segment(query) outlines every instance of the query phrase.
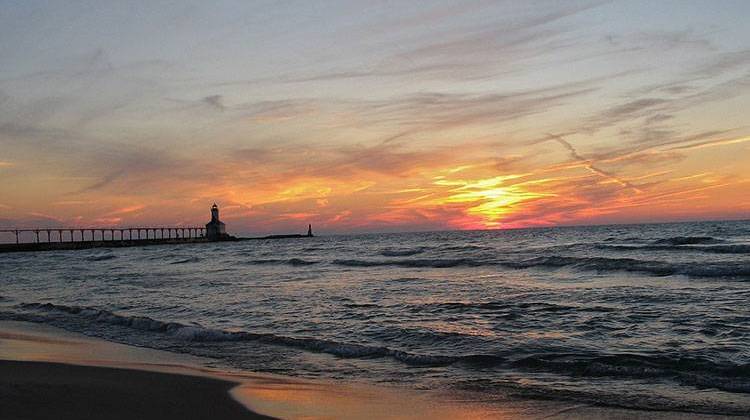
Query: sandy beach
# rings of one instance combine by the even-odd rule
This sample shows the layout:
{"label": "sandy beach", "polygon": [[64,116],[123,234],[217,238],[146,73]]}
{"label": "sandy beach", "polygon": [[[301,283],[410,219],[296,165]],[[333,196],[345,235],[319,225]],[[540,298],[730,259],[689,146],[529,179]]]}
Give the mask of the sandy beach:
{"label": "sandy beach", "polygon": [[236,386],[234,382],[189,371],[182,364],[194,362],[178,356],[96,340],[52,328],[29,323],[3,322],[0,328],[0,419],[101,419],[189,419],[193,418],[256,419],[271,418],[253,412],[230,396],[229,391]]}
{"label": "sandy beach", "polygon": [[345,418],[349,419],[388,418],[392,419],[421,418],[447,419],[458,418],[554,418],[558,419],[601,418],[629,419],[648,418],[674,419],[679,418],[720,418],[686,413],[654,412],[608,408],[552,401],[494,397],[490,399],[469,393],[438,393],[346,383],[331,383],[210,367],[211,360],[109,342],[34,323],[0,321],[0,419],[99,419],[193,419],[212,418],[235,419],[270,418]]}
{"label": "sandy beach", "polygon": [[88,419],[100,418],[117,419],[187,419],[193,418],[258,419],[271,418],[251,412],[229,396],[228,391],[235,385],[225,381],[186,375],[168,374],[140,370],[109,368],[42,362],[7,361],[0,361],[0,417],[10,419]]}

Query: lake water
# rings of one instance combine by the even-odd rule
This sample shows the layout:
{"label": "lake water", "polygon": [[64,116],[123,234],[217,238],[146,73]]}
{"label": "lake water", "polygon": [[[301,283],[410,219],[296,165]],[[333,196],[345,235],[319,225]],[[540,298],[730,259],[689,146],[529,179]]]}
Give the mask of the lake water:
{"label": "lake water", "polygon": [[460,389],[484,393],[555,399],[638,408],[750,415],[750,222],[704,222],[692,223],[509,230],[328,236],[311,238],[28,253],[0,254],[0,319],[40,322],[119,342],[214,358],[216,366],[326,379],[342,379],[426,389]]}

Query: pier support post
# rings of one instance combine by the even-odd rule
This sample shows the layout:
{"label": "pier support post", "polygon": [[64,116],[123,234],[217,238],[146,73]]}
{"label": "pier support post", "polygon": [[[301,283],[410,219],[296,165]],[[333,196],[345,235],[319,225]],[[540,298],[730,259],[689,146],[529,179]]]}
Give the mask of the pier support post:
{"label": "pier support post", "polygon": [[35,230],[36,239],[36,243],[39,243],[39,231],[37,230]]}

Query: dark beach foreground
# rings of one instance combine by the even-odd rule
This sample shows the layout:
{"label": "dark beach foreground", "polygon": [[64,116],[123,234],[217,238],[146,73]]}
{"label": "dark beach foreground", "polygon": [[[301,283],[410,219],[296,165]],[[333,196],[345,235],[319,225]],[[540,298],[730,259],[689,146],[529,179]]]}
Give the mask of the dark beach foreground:
{"label": "dark beach foreground", "polygon": [[1,360],[0,368],[0,418],[5,419],[200,419],[264,419],[271,418],[251,412],[230,397],[229,392],[236,384],[211,378],[137,370],[74,365],[57,363]]}
{"label": "dark beach foreground", "polygon": [[273,418],[255,413],[248,406],[231,395],[230,391],[240,385],[240,381],[202,369],[199,359],[94,339],[37,324],[20,322],[1,322],[0,327],[0,419],[236,419],[266,419]]}

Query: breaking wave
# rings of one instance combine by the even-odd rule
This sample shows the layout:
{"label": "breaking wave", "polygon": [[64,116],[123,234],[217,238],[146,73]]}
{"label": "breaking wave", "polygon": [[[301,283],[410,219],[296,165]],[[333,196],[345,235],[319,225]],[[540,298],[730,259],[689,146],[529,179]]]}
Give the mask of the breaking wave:
{"label": "breaking wave", "polygon": [[[89,321],[167,335],[176,340],[189,342],[212,343],[249,341],[289,347],[305,351],[324,353],[343,358],[389,358],[411,366],[439,366],[454,365],[469,369],[511,368],[559,373],[574,376],[605,377],[618,377],[642,379],[665,378],[689,385],[714,388],[732,392],[750,393],[750,364],[715,363],[709,360],[700,358],[673,357],[666,355],[559,353],[527,354],[523,356],[509,356],[515,352],[510,348],[508,354],[421,354],[380,346],[338,342],[331,340],[281,336],[269,333],[254,333],[246,331],[231,331],[157,320],[146,316],[123,315],[102,309],[44,303],[23,303],[18,307],[38,313],[56,312],[83,318]],[[444,305],[465,305],[461,303],[447,303]]]}
{"label": "breaking wave", "polygon": [[449,364],[454,362],[457,358],[446,356],[421,355],[383,347],[344,343],[328,340],[312,338],[300,338],[283,336],[267,333],[255,333],[243,331],[230,331],[207,328],[196,325],[188,325],[176,322],[167,322],[158,320],[145,316],[136,316],[122,315],[106,310],[94,308],[51,304],[53,303],[27,303],[19,305],[25,309],[44,311],[55,311],[86,318],[95,322],[130,328],[142,331],[167,334],[181,341],[198,342],[223,342],[252,341],[295,348],[303,350],[329,354],[344,358],[366,358],[388,357],[409,365],[420,366],[436,366]]}

